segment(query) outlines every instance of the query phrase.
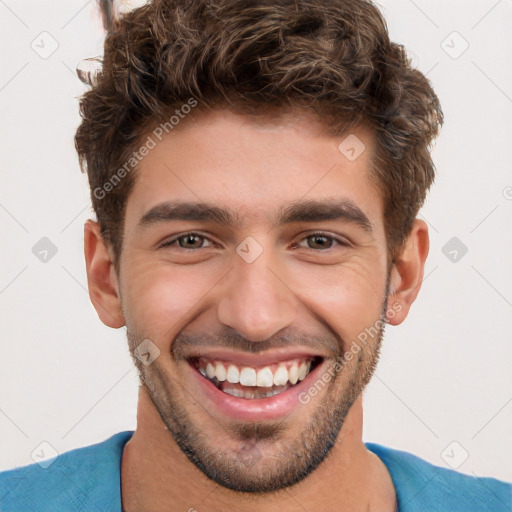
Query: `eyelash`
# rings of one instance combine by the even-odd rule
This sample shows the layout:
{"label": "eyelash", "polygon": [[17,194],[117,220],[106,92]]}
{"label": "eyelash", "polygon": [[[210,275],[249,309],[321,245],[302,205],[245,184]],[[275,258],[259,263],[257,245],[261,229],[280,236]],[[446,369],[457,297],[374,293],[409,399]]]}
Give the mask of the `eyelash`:
{"label": "eyelash", "polygon": [[[161,248],[169,247],[176,243],[179,239],[184,238],[188,236],[194,235],[198,236],[215,244],[209,237],[198,232],[188,232],[176,236],[169,240],[161,244]],[[313,232],[302,238],[301,241],[306,240],[315,236],[320,236],[331,240],[337,244],[342,247],[346,247],[350,246],[350,243],[338,238],[331,235],[326,234],[322,232]],[[178,249],[184,251],[196,251],[202,249],[208,248],[209,247],[189,248],[185,248],[177,246]],[[311,249],[312,251],[323,252],[327,252],[334,247],[329,247],[323,250],[321,249]],[[298,246],[295,243],[293,247]]]}

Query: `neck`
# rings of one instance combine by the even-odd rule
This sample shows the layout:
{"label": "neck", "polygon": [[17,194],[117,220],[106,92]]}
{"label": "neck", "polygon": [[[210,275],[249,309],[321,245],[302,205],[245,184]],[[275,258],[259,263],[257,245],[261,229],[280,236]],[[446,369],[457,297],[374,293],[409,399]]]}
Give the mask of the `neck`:
{"label": "neck", "polygon": [[168,511],[171,503],[173,510],[220,512],[229,509],[245,512],[277,512],[283,510],[306,510],[346,512],[377,510],[381,512],[394,512],[396,507],[394,487],[386,468],[379,458],[367,450],[362,440],[362,397],[356,400],[347,415],[335,444],[324,461],[307,478],[295,485],[273,494],[257,495],[237,492],[221,487],[209,479],[190,461],[177,445],[157,412],[144,387],[140,387],[139,394],[136,431],[124,449],[121,466],[122,499],[124,512],[153,512]]}

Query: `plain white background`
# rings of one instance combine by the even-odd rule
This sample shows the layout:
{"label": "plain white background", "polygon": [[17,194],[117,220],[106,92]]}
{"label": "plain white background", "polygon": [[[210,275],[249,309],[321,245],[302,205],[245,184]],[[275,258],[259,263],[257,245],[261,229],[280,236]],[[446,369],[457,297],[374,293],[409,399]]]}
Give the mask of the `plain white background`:
{"label": "plain white background", "polygon": [[[512,392],[511,380],[512,247],[509,228],[512,217],[512,66],[512,1],[392,0],[381,3],[393,40],[404,43],[415,65],[429,77],[441,100],[447,121],[433,153],[439,175],[421,215],[430,225],[431,247],[423,287],[407,321],[399,327],[388,327],[379,368],[365,394],[364,439],[410,451],[438,465],[457,468],[464,473],[512,480]],[[83,257],[83,223],[91,214],[86,177],[80,173],[72,139],[79,123],[78,98],[86,89],[73,72],[79,60],[101,54],[103,35],[93,1],[73,0],[54,2],[7,0],[0,2],[0,67],[1,149],[0,222],[2,233],[2,262],[0,269],[1,356],[0,361],[0,470],[33,462],[31,454],[44,440],[60,452],[105,440],[111,434],[136,427],[137,379],[128,352],[124,329],[112,330],[101,324],[88,298]],[[49,237],[58,252],[44,264],[31,251],[42,237]],[[50,51],[53,39],[59,46],[49,58],[42,58],[30,45]]]}

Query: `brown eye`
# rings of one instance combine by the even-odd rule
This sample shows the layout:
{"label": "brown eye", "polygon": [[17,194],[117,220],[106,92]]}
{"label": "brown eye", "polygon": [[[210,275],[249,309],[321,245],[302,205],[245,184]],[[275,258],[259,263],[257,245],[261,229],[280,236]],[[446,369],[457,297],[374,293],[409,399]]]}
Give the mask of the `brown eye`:
{"label": "brown eye", "polygon": [[313,235],[308,237],[307,236],[308,244],[309,248],[316,249],[326,249],[332,247],[333,243],[333,239],[329,237],[322,235]]}
{"label": "brown eye", "polygon": [[192,249],[196,249],[201,247],[205,237],[195,234],[188,234],[178,238],[179,246],[183,248]]}
{"label": "brown eye", "polygon": [[172,239],[168,241],[163,243],[161,247],[168,247],[176,245],[180,248],[185,249],[189,249],[194,250],[212,246],[211,242],[209,246],[203,246],[203,243],[209,239],[204,236],[197,233],[186,233]]}
{"label": "brown eye", "polygon": [[[317,251],[321,251],[326,250],[333,248],[337,245],[341,247],[348,247],[350,244],[343,239],[335,237],[321,233],[314,233],[304,238],[299,242],[298,247],[310,249]],[[303,243],[306,242],[306,245]]]}

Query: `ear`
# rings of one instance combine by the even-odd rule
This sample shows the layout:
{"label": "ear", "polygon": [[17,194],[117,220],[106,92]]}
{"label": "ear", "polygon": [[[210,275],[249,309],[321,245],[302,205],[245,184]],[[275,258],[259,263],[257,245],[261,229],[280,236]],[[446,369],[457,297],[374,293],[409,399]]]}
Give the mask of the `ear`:
{"label": "ear", "polygon": [[392,325],[398,325],[404,321],[408,314],[411,306],[418,294],[423,280],[425,262],[429,251],[429,243],[428,226],[423,220],[415,219],[412,229],[405,243],[403,250],[396,258],[391,268],[390,283],[390,292],[388,297],[386,321]]}
{"label": "ear", "polygon": [[95,308],[100,319],[106,325],[113,328],[119,328],[125,325],[125,321],[122,311],[119,290],[119,285],[112,256],[102,236],[99,224],[91,220],[87,220],[84,226],[84,248],[89,294],[92,303]]}

